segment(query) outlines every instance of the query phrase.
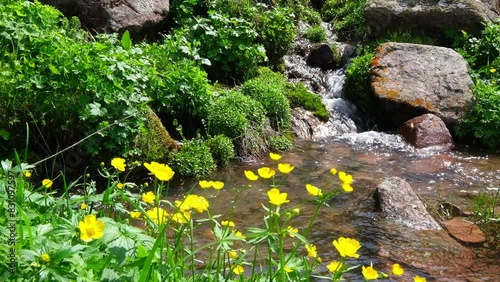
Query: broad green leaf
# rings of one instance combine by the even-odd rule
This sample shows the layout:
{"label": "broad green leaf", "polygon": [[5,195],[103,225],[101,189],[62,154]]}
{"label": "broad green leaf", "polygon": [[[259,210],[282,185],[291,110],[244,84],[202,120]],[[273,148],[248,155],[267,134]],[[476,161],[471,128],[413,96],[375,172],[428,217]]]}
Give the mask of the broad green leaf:
{"label": "broad green leaf", "polygon": [[132,46],[132,42],[131,40],[129,30],[125,31],[122,37],[121,42],[123,48],[127,50],[130,50]]}

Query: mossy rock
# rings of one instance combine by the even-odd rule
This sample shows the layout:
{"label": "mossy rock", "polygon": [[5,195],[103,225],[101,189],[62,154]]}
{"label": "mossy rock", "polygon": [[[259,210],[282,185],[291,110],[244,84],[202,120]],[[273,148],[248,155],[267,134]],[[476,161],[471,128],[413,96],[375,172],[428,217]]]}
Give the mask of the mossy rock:
{"label": "mossy rock", "polygon": [[165,160],[172,151],[178,151],[179,146],[175,140],[171,137],[169,133],[163,125],[160,119],[152,109],[148,107],[145,111],[145,127],[142,128],[135,141],[135,148],[139,149],[144,159],[149,161],[154,160]]}

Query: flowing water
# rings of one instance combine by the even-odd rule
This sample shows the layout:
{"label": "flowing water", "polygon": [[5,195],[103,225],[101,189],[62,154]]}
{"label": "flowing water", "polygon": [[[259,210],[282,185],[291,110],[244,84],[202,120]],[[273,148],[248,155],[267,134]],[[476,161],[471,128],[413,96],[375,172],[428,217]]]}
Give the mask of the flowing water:
{"label": "flowing water", "polygon": [[[314,129],[313,140],[298,140],[291,151],[286,153],[280,162],[289,163],[297,167],[290,175],[276,175],[275,182],[282,192],[287,192],[290,200],[286,207],[300,206],[300,216],[293,218],[290,224],[302,231],[306,228],[315,206],[308,199],[305,184],[309,183],[326,191],[337,186],[339,180],[328,172],[331,167],[351,173],[355,179],[353,192],[341,194],[329,202],[330,207],[322,207],[308,239],[318,247],[318,254],[326,264],[339,258],[331,242],[341,236],[356,238],[361,242],[360,258],[348,261],[350,265],[372,265],[377,269],[389,274],[393,263],[400,263],[407,272],[397,281],[412,281],[412,277],[416,275],[427,277],[429,281],[500,281],[500,255],[486,245],[464,247],[453,240],[443,231],[417,231],[396,225],[384,219],[377,208],[373,195],[375,188],[387,177],[397,176],[405,179],[436,217],[436,204],[445,200],[466,209],[473,203],[468,196],[484,192],[498,191],[500,184],[500,152],[472,151],[465,147],[458,147],[452,152],[439,152],[427,150],[417,150],[403,141],[401,136],[372,131],[373,124],[357,110],[355,106],[342,98],[345,76],[345,68],[325,71],[307,66],[303,53],[285,56],[285,63],[290,80],[303,82],[312,90],[321,96],[331,115],[328,122]],[[234,220],[238,229],[243,230],[247,227],[262,227],[265,214],[262,204],[269,204],[266,192],[272,183],[261,179],[251,183],[244,177],[244,169],[256,172],[259,167],[266,166],[276,168],[278,163],[267,158],[250,163],[238,163],[213,175],[211,179],[225,181],[225,189],[218,191],[196,189],[196,193],[204,195],[210,199],[213,211],[223,216],[219,220]],[[345,277],[351,281],[363,281],[358,269]],[[181,193],[195,186],[194,181],[178,186]],[[201,230],[205,236],[202,240],[211,241],[209,230]],[[236,190],[243,191],[235,203]],[[350,46],[339,44],[341,51]],[[300,39],[298,44],[309,44]],[[328,271],[322,266],[323,275]]]}

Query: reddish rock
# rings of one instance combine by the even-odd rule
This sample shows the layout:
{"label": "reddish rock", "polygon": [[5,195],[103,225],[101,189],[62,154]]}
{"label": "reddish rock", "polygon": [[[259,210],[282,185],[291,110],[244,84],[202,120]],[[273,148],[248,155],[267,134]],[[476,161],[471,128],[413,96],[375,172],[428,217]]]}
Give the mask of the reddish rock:
{"label": "reddish rock", "polygon": [[480,230],[478,226],[462,217],[455,217],[453,219],[441,222],[442,225],[452,237],[461,242],[466,243],[481,243],[485,241],[485,237],[484,233]]}
{"label": "reddish rock", "polygon": [[405,140],[417,148],[424,148],[434,146],[438,146],[446,148],[449,148],[453,146],[453,139],[448,129],[442,120],[434,114],[424,114],[407,121],[398,128],[398,133],[402,135]]}

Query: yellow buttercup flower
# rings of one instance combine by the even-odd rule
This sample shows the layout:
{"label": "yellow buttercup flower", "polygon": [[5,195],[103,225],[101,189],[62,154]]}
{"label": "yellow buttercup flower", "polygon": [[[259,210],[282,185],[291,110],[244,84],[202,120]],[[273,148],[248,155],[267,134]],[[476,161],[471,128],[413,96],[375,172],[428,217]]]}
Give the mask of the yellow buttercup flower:
{"label": "yellow buttercup flower", "polygon": [[49,179],[43,179],[42,182],[42,186],[44,186],[46,188],[50,188],[53,184],[53,182]]}
{"label": "yellow buttercup flower", "polygon": [[362,246],[360,244],[357,240],[349,238],[340,237],[339,239],[332,242],[335,247],[338,251],[342,257],[349,257],[358,258],[360,254],[357,254],[358,249]]}
{"label": "yellow buttercup flower", "polygon": [[347,183],[343,183],[342,185],[342,189],[346,192],[351,192],[353,191],[353,187],[349,184]]}
{"label": "yellow buttercup flower", "polygon": [[233,231],[233,232],[235,236],[240,238],[242,239],[246,239],[246,235],[245,237],[241,232],[236,230],[237,231]]}
{"label": "yellow buttercup flower", "polygon": [[235,223],[231,221],[222,221],[221,224],[223,226],[235,227]]}
{"label": "yellow buttercup flower", "polygon": [[79,222],[78,227],[80,231],[80,238],[85,242],[89,242],[93,240],[94,239],[98,239],[102,237],[104,233],[105,226],[104,222],[100,220],[96,220],[96,216],[94,215],[85,215],[84,220]]}
{"label": "yellow buttercup flower", "polygon": [[342,269],[343,265],[341,262],[336,261],[332,261],[331,263],[327,265],[329,272],[334,273],[340,271]]}
{"label": "yellow buttercup flower", "polygon": [[140,218],[141,214],[142,216],[141,212],[137,211],[132,211],[130,212],[130,216],[133,220],[134,219]]}
{"label": "yellow buttercup flower", "polygon": [[205,180],[201,180],[200,182],[199,180],[199,184],[202,189],[206,189],[212,187],[212,182],[210,181]]}
{"label": "yellow buttercup flower", "polygon": [[403,268],[398,264],[396,263],[394,264],[393,264],[392,268],[392,272],[394,275],[401,276],[404,272]]}
{"label": "yellow buttercup flower", "polygon": [[155,207],[153,209],[146,211],[147,216],[149,216],[152,220],[153,222],[157,224],[161,224],[167,221],[169,215],[164,209]]}
{"label": "yellow buttercup flower", "polygon": [[219,190],[223,188],[224,186],[224,182],[220,181],[215,181],[212,183],[212,187],[217,190]]}
{"label": "yellow buttercup flower", "polygon": [[124,184],[120,182],[116,184],[116,187],[119,189],[123,189],[124,185]]}
{"label": "yellow buttercup flower", "polygon": [[200,213],[206,211],[209,207],[209,202],[203,196],[199,196],[194,194],[189,194],[191,195],[186,196],[184,200],[182,201],[176,201],[176,205],[182,212],[187,211],[193,209]]}
{"label": "yellow buttercup flower", "polygon": [[142,201],[144,201],[145,203],[152,204],[153,206],[154,202],[155,198],[156,198],[153,192],[150,191],[146,193],[143,193],[141,197]]}
{"label": "yellow buttercup flower", "polygon": [[186,212],[180,212],[176,213],[172,216],[172,220],[178,223],[183,224],[184,224],[191,220],[191,213],[188,211],[184,211]]}
{"label": "yellow buttercup flower", "polygon": [[268,179],[274,176],[276,172],[272,169],[268,167],[261,167],[263,168],[259,168],[258,171],[259,176],[265,179]]}
{"label": "yellow buttercup flower", "polygon": [[125,171],[126,165],[126,163],[125,165],[126,160],[122,158],[113,158],[111,161],[111,165],[117,170],[122,172]]}
{"label": "yellow buttercup flower", "polygon": [[80,206],[81,211],[82,210],[85,210],[87,207],[88,206],[84,203],[83,202]]}
{"label": "yellow buttercup flower", "polygon": [[284,268],[285,272],[289,272],[287,273],[293,272],[293,269],[289,267],[284,267],[283,270]]}
{"label": "yellow buttercup flower", "polygon": [[272,160],[276,160],[276,161],[281,159],[282,157],[283,156],[275,153],[273,153],[271,152],[269,155]]}
{"label": "yellow buttercup flower", "polygon": [[50,254],[45,253],[40,256],[40,260],[45,263],[48,263],[51,259],[49,255]]}
{"label": "yellow buttercup flower", "polygon": [[267,192],[267,194],[270,200],[270,203],[276,205],[276,206],[280,206],[285,203],[289,202],[289,200],[287,200],[287,193],[280,193],[279,189],[275,188],[273,188]]}
{"label": "yellow buttercup flower", "polygon": [[339,171],[338,174],[339,179],[344,183],[351,184],[352,184],[353,180],[352,175],[345,173],[347,172]]}
{"label": "yellow buttercup flower", "polygon": [[238,265],[234,266],[232,271],[237,275],[242,275],[244,273],[244,269],[241,265]]}
{"label": "yellow buttercup flower", "polygon": [[366,266],[362,266],[362,273],[365,279],[368,280],[373,280],[377,279],[379,275],[377,271],[371,266],[365,267]]}
{"label": "yellow buttercup flower", "polygon": [[238,253],[235,251],[232,250],[228,252],[229,257],[233,259],[237,259],[238,257]]}
{"label": "yellow buttercup flower", "polygon": [[[298,229],[296,228],[291,227],[293,226],[289,226],[288,225],[287,230],[295,233],[298,233]],[[289,232],[289,236],[293,238],[294,236],[295,238],[295,235],[290,233]]]}
{"label": "yellow buttercup flower", "polygon": [[278,165],[278,169],[281,173],[288,174],[292,171],[295,167],[289,164],[285,164],[279,163]]}
{"label": "yellow buttercup flower", "polygon": [[426,282],[426,278],[418,276],[415,276],[414,278],[414,282]]}
{"label": "yellow buttercup flower", "polygon": [[496,69],[495,68],[491,68],[490,71],[491,73],[495,73],[496,71]]}
{"label": "yellow buttercup flower", "polygon": [[258,176],[253,173],[252,171],[246,170],[244,172],[246,177],[248,177],[246,178],[252,181],[254,181],[258,179]]}
{"label": "yellow buttercup flower", "polygon": [[306,184],[306,188],[308,192],[308,194],[314,196],[318,196],[318,197],[323,195],[322,192],[322,190],[310,184]]}
{"label": "yellow buttercup flower", "polygon": [[168,165],[159,163],[154,161],[150,163],[144,163],[144,166],[154,175],[160,180],[163,181],[168,181],[173,177],[175,173],[174,172]]}
{"label": "yellow buttercup flower", "polygon": [[24,175],[26,178],[30,178],[32,174],[30,171],[24,171]]}
{"label": "yellow buttercup flower", "polygon": [[333,175],[337,174],[338,171],[334,168],[331,168],[329,172]]}
{"label": "yellow buttercup flower", "polygon": [[311,257],[316,258],[317,256],[316,246],[312,244],[306,244],[305,247],[308,253],[308,256]]}

